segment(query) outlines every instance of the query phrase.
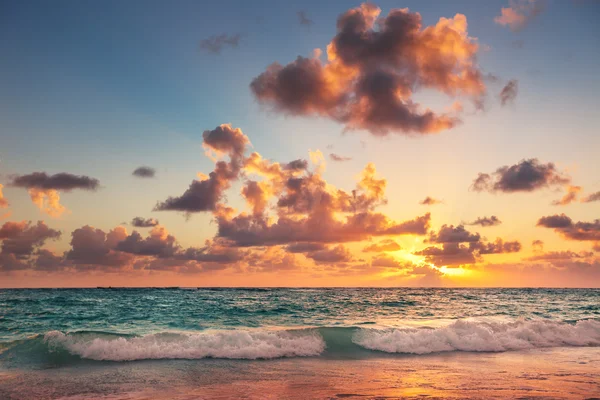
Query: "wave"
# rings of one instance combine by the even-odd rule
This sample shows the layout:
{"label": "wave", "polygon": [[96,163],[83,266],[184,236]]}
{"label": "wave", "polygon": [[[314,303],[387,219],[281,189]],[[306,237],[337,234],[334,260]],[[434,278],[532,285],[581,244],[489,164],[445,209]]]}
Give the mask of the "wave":
{"label": "wave", "polygon": [[64,334],[58,331],[48,332],[43,339],[51,350],[64,349],[74,355],[94,360],[126,361],[148,359],[192,359],[213,358],[236,359],[267,359],[287,357],[317,356],[323,352],[325,345],[322,337],[315,332],[277,331],[257,331],[233,330],[198,333],[173,333],[169,332],[153,334],[130,338],[122,337],[112,338],[90,337],[83,335]]}
{"label": "wave", "polygon": [[593,320],[582,320],[572,325],[564,323],[543,320],[529,321],[522,320],[514,322],[491,322],[459,320],[447,326],[433,329],[402,329],[398,328],[378,330],[372,329],[362,329],[357,331],[353,339],[356,344],[368,349],[391,353],[424,354],[454,351],[483,352],[498,352],[538,348],[572,346],[600,346],[600,322]]}
{"label": "wave", "polygon": [[193,332],[163,332],[139,336],[104,332],[84,331],[65,333],[58,331],[51,331],[43,335],[0,345],[0,361],[29,359],[33,362],[70,363],[80,360],[115,361],[126,361],[160,359],[199,359],[208,358],[253,360],[292,357],[314,357],[319,356],[353,358],[370,357],[383,353],[424,354],[455,351],[478,352],[498,352],[538,348],[572,346],[600,346],[600,320],[582,320],[573,324],[544,320],[521,320],[506,322],[483,320],[458,320],[443,327],[400,328],[350,327],[331,327],[278,330],[247,329]]}

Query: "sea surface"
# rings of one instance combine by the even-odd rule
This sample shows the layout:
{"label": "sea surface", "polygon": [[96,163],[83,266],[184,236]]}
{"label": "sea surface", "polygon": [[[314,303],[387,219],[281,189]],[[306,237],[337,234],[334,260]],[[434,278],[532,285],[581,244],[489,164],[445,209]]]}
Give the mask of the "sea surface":
{"label": "sea surface", "polygon": [[[231,398],[336,398],[358,396],[429,396],[466,398],[465,389],[472,398],[508,398],[520,393],[561,398],[587,398],[600,397],[600,289],[202,289],[190,288],[140,289],[98,289],[54,289],[0,290],[0,398]],[[473,371],[497,373],[499,382],[507,378],[508,391],[483,392],[492,382],[476,385]],[[408,382],[396,381],[412,373],[421,378]],[[374,378],[376,371],[397,371]],[[537,373],[539,379],[530,379],[529,373]],[[528,382],[524,385],[515,384],[522,378]],[[314,381],[327,378],[327,385]],[[429,376],[436,371],[444,376]],[[564,375],[551,375],[562,370]]]}

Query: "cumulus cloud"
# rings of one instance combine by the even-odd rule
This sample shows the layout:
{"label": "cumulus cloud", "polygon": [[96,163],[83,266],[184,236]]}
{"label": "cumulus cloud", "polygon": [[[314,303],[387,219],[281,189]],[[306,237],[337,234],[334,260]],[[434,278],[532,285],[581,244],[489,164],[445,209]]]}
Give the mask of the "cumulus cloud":
{"label": "cumulus cloud", "polygon": [[566,205],[571,204],[571,203],[576,201],[579,194],[582,190],[583,189],[579,186],[573,186],[569,185],[567,188],[567,192],[561,199],[553,201],[551,204],[554,205]]}
{"label": "cumulus cloud", "polygon": [[227,155],[231,158],[229,162],[217,161],[215,168],[208,176],[202,176],[202,180],[194,180],[186,191],[180,196],[168,198],[164,201],[156,204],[154,211],[178,211],[189,213],[208,211],[215,211],[217,205],[222,199],[226,190],[231,186],[231,182],[238,179],[244,160],[244,151],[250,143],[246,135],[238,128],[234,128],[229,124],[223,124],[212,130],[203,131],[203,146],[209,155],[216,157]]}
{"label": "cumulus cloud", "polygon": [[438,232],[432,232],[428,238],[428,242],[433,243],[453,243],[474,242],[478,242],[481,238],[478,233],[471,233],[465,229],[464,225],[459,225],[455,227],[454,225],[443,225]]}
{"label": "cumulus cloud", "polygon": [[340,162],[352,160],[352,157],[342,156],[334,153],[330,153],[329,156],[332,161]]}
{"label": "cumulus cloud", "polygon": [[230,35],[226,33],[222,33],[224,34],[214,35],[202,40],[199,45],[200,49],[213,54],[219,54],[223,49],[225,47],[238,48],[241,38],[241,34],[237,33],[237,34]]}
{"label": "cumulus cloud", "polygon": [[319,58],[320,52],[313,58],[299,57],[285,66],[275,62],[251,82],[250,88],[258,101],[286,114],[324,116],[344,124],[346,129],[364,129],[376,135],[386,135],[391,132],[406,134],[428,134],[450,129],[461,122],[456,113],[440,114],[421,106],[413,100],[413,94],[420,89],[430,88],[451,96],[467,96],[479,103],[485,92],[483,77],[475,59],[479,48],[476,39],[468,36],[466,16],[458,14],[452,18],[441,18],[436,25],[423,27],[420,13],[412,13],[406,9],[393,9],[386,17],[379,17],[381,10],[372,4],[365,3],[340,15],[337,22],[337,33],[327,48],[327,61],[323,63]]}
{"label": "cumulus cloud", "polygon": [[575,222],[569,217],[564,214],[541,217],[537,222],[537,226],[554,229],[558,233],[566,239],[581,241],[600,241],[600,219],[597,219],[592,222]]}
{"label": "cumulus cloud", "polygon": [[511,31],[516,32],[524,28],[527,24],[544,10],[545,6],[545,0],[510,0],[509,7],[505,7],[501,8],[501,14],[493,19],[497,24],[508,27]]}
{"label": "cumulus cloud", "polygon": [[297,12],[298,19],[300,24],[301,25],[309,27],[309,26],[313,25],[314,22],[310,19],[305,11],[301,10]]}
{"label": "cumulus cloud", "polygon": [[582,202],[587,203],[593,202],[600,201],[600,191],[593,193],[585,197],[581,200]]}
{"label": "cumulus cloud", "polygon": [[512,79],[504,86],[499,95],[502,107],[503,106],[514,103],[518,93],[518,82],[516,79]]}
{"label": "cumulus cloud", "polygon": [[156,226],[160,223],[157,219],[153,218],[147,218],[147,219],[140,217],[135,217],[134,219],[133,217],[131,224],[135,227],[152,227]]}
{"label": "cumulus cloud", "polygon": [[0,270],[5,271],[9,271],[30,268],[36,251],[49,240],[55,240],[59,239],[61,235],[60,231],[49,228],[43,221],[38,221],[35,225],[27,221],[19,222],[6,222],[0,228],[0,240],[2,244],[0,255]]}
{"label": "cumulus cloud", "polygon": [[441,204],[444,202],[442,201],[429,196],[426,197],[426,198],[419,202],[419,204],[424,205],[432,205]]}
{"label": "cumulus cloud", "polygon": [[437,266],[450,266],[470,264],[474,264],[482,260],[481,255],[509,253],[519,252],[522,247],[519,241],[505,241],[498,237],[495,242],[482,242],[471,237],[465,239],[472,240],[466,244],[461,243],[468,241],[457,238],[452,241],[443,242],[442,247],[430,246],[413,254],[424,256],[426,261]]}
{"label": "cumulus cloud", "polygon": [[151,178],[155,177],[156,172],[155,169],[147,166],[141,166],[137,168],[132,172],[132,175],[141,178]]}
{"label": "cumulus cloud", "polygon": [[331,247],[322,249],[306,253],[307,257],[312,259],[318,263],[326,263],[330,264],[335,263],[348,262],[353,261],[353,257],[350,251],[343,245],[339,245]]}
{"label": "cumulus cloud", "polygon": [[471,222],[467,223],[467,225],[478,225],[482,227],[488,227],[500,225],[502,223],[499,219],[499,218],[493,215],[489,217],[483,216],[485,217],[479,217],[475,220]]}
{"label": "cumulus cloud", "polygon": [[522,192],[531,192],[540,189],[552,187],[561,187],[570,183],[571,178],[558,171],[553,163],[541,163],[535,158],[524,160],[514,165],[501,167],[491,174],[484,173],[480,173],[473,183],[471,189],[478,192],[485,191],[494,193],[499,192],[505,193]]}
{"label": "cumulus cloud", "polygon": [[9,204],[8,200],[4,197],[3,192],[2,190],[4,186],[1,183],[0,186],[0,208],[6,208],[10,205]]}
{"label": "cumulus cloud", "polygon": [[362,252],[383,252],[396,251],[401,250],[401,246],[395,241],[391,239],[384,239],[377,243],[371,244],[363,248]]}

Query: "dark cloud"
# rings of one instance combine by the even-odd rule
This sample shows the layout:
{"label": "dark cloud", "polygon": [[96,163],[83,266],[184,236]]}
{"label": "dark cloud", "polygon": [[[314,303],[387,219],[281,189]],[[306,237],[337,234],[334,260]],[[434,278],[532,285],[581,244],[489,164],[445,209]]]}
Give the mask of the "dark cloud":
{"label": "dark cloud", "polygon": [[572,219],[564,214],[556,215],[543,217],[538,220],[537,225],[538,226],[554,229],[557,233],[561,234],[564,238],[571,240],[584,241],[600,241],[600,219],[597,219],[592,222],[573,222]]}
{"label": "dark cloud", "polygon": [[99,180],[87,176],[79,175],[75,175],[68,173],[61,173],[50,175],[44,172],[35,172],[30,174],[13,176],[9,185],[12,186],[30,189],[53,190],[69,191],[77,189],[94,191],[98,189],[100,185]]}
{"label": "dark cloud", "polygon": [[598,192],[596,192],[585,197],[581,200],[582,202],[587,203],[593,202],[600,201],[600,191]]}
{"label": "dark cloud", "polygon": [[318,263],[332,263],[349,262],[353,260],[353,257],[351,253],[344,245],[338,245],[333,247],[314,251],[306,254],[307,257],[312,259]]}
{"label": "dark cloud", "polygon": [[456,114],[437,114],[413,101],[413,92],[423,88],[434,89],[451,96],[466,95],[478,103],[485,92],[483,77],[476,61],[478,45],[475,39],[468,36],[466,16],[459,14],[450,19],[443,18],[434,26],[423,27],[420,14],[410,12],[406,9],[394,9],[385,17],[378,18],[381,10],[372,4],[365,3],[340,15],[337,22],[337,33],[327,48],[327,62],[322,63],[316,54],[315,58],[300,57],[284,66],[275,62],[251,82],[250,88],[258,101],[286,114],[325,116],[344,124],[347,129],[365,129],[376,135],[386,135],[390,133],[417,134],[435,133],[455,126],[461,122]]}
{"label": "dark cloud", "polygon": [[137,168],[133,171],[132,175],[141,178],[151,178],[155,177],[156,172],[155,169],[147,166],[142,166]]}
{"label": "dark cloud", "polygon": [[377,243],[374,243],[363,248],[362,252],[381,252],[396,251],[401,250],[401,246],[395,241],[391,239],[385,239]]}
{"label": "dark cloud", "polygon": [[553,187],[560,187],[570,183],[571,179],[558,171],[553,163],[542,164],[535,158],[523,160],[517,164],[498,168],[494,173],[490,174],[480,173],[473,183],[472,189],[479,192],[483,191],[508,193],[519,192],[529,192],[544,188]]}
{"label": "dark cloud", "polygon": [[139,228],[146,227],[153,227],[159,224],[158,220],[154,218],[149,218],[145,219],[141,217],[135,217],[134,219],[133,217],[131,224],[135,227],[141,227]]}
{"label": "dark cloud", "polygon": [[501,106],[514,103],[518,93],[518,80],[514,79],[508,82],[503,88],[500,93]]}
{"label": "dark cloud", "polygon": [[499,219],[499,218],[493,215],[490,217],[479,217],[475,220],[471,222],[467,223],[467,225],[478,225],[482,227],[488,227],[500,225],[502,223]]}
{"label": "dark cloud", "polygon": [[565,251],[553,251],[545,253],[539,254],[526,258],[526,260],[531,261],[545,261],[568,260],[586,258],[592,257],[594,253],[590,252],[581,252],[577,253],[569,250]]}
{"label": "dark cloud", "polygon": [[0,270],[5,271],[24,269],[29,268],[35,254],[38,249],[45,244],[46,241],[59,239],[61,235],[60,231],[49,228],[44,222],[40,221],[35,225],[30,222],[24,221],[20,222],[5,222],[0,229],[0,240],[2,243],[0,254]]}
{"label": "dark cloud", "polygon": [[241,34],[237,33],[238,34],[229,35],[226,33],[218,35],[214,35],[208,38],[201,41],[199,46],[201,50],[203,50],[213,54],[219,54],[224,47],[228,46],[234,48],[238,48],[241,38]]}
{"label": "dark cloud", "polygon": [[460,238],[453,241],[444,242],[441,248],[434,246],[428,247],[413,254],[425,256],[426,261],[437,266],[450,266],[457,265],[474,264],[480,261],[482,255],[510,253],[519,252],[523,246],[517,241],[504,241],[498,237],[495,242],[470,241],[468,245],[464,245],[459,242]]}
{"label": "dark cloud", "polygon": [[426,198],[419,202],[419,204],[424,205],[432,205],[441,204],[444,202],[442,201],[429,196],[426,197]]}
{"label": "dark cloud", "polygon": [[301,242],[299,243],[293,243],[286,246],[286,250],[291,253],[306,253],[324,250],[328,247],[321,243],[315,243]]}
{"label": "dark cloud", "polygon": [[133,259],[132,255],[114,251],[119,242],[127,237],[126,229],[118,227],[106,233],[100,229],[86,225],[71,232],[71,250],[65,253],[66,259],[71,262],[76,269],[87,269],[99,266],[111,269],[118,269],[130,263]]}
{"label": "dark cloud", "polygon": [[230,241],[232,245],[242,247],[284,244],[301,242],[320,243],[348,242],[364,240],[374,236],[411,235],[424,235],[428,230],[431,216],[428,214],[406,222],[396,223],[390,220],[384,214],[367,212],[347,216],[343,221],[336,219],[326,210],[317,211],[303,218],[289,218],[282,215],[274,224],[264,219],[241,215],[232,218],[218,217],[218,237]]}
{"label": "dark cloud", "polygon": [[297,171],[307,170],[308,168],[308,160],[298,159],[290,162],[284,165],[284,169],[286,170]]}
{"label": "dark cloud", "polygon": [[297,12],[297,14],[299,22],[301,25],[309,27],[309,26],[313,25],[314,22],[308,17],[305,11],[301,10]]}
{"label": "dark cloud", "polygon": [[332,161],[340,162],[352,160],[352,157],[348,157],[339,155],[334,153],[330,153],[329,156]]}
{"label": "dark cloud", "polygon": [[244,151],[250,142],[239,128],[232,128],[230,124],[223,124],[211,131],[203,131],[203,146],[209,153],[213,152],[216,156],[229,155],[230,162],[220,161],[216,162],[215,170],[207,176],[201,176],[201,180],[194,180],[183,194],[177,197],[170,196],[164,202],[158,202],[154,209],[156,211],[181,211],[187,213],[191,213],[207,211],[215,211],[218,203],[223,199],[224,193],[231,185],[232,181],[238,179],[244,160]]}
{"label": "dark cloud", "polygon": [[506,242],[499,238],[497,238],[495,242],[485,243],[477,242],[479,243],[472,243],[470,247],[472,251],[477,251],[479,255],[494,254],[508,253],[512,253],[519,252],[522,248],[521,242],[515,241],[506,241]]}
{"label": "dark cloud", "polygon": [[543,251],[544,246],[544,242],[541,240],[537,239],[532,241],[532,247],[535,252]]}
{"label": "dark cloud", "polygon": [[430,243],[449,243],[478,242],[481,238],[478,233],[471,233],[465,229],[464,225],[459,225],[455,227],[454,225],[443,225],[438,232],[432,232],[429,237],[427,241]]}
{"label": "dark cloud", "polygon": [[137,255],[163,257],[161,258],[171,257],[178,253],[180,248],[174,236],[170,235],[162,226],[155,226],[150,232],[148,236],[144,238],[136,231],[134,231],[129,235],[118,242],[115,249],[123,252]]}
{"label": "dark cloud", "polygon": [[468,246],[457,243],[444,243],[442,248],[432,246],[416,252],[413,254],[425,256],[426,261],[435,265],[436,266],[449,266],[469,264],[473,264],[477,262],[477,258],[472,249]]}

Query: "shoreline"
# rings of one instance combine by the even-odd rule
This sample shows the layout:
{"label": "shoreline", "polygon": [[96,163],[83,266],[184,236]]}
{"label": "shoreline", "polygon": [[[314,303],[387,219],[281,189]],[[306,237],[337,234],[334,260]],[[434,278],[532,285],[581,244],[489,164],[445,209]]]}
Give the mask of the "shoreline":
{"label": "shoreline", "polygon": [[394,398],[452,398],[497,399],[541,396],[546,398],[575,399],[600,397],[600,347],[560,347],[496,353],[441,353],[419,356],[377,357],[357,360],[347,359],[298,358],[263,361],[205,359],[201,360],[167,360],[124,362],[105,362],[92,365],[63,367],[40,370],[11,370],[1,373],[0,399],[59,399],[68,400],[109,399],[114,400],[171,399],[175,400],[213,398],[281,399]]}

